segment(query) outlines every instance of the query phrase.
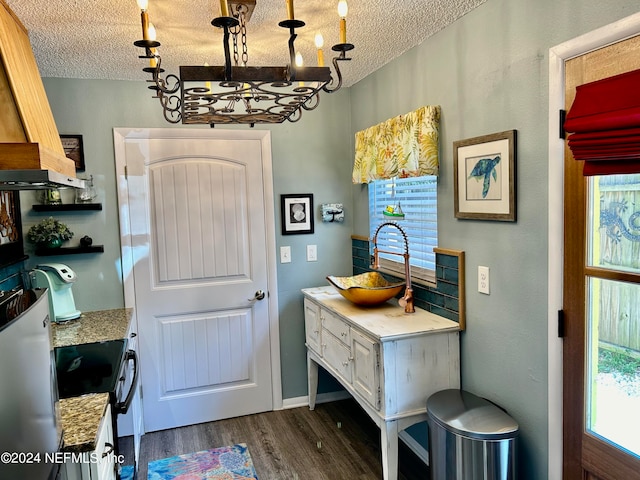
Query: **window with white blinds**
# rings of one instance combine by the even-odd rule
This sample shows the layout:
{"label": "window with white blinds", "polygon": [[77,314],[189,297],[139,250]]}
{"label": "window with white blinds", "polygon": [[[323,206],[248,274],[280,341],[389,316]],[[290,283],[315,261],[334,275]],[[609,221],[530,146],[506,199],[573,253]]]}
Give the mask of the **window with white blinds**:
{"label": "window with white blinds", "polygon": [[[397,220],[398,225],[404,230],[408,238],[412,279],[435,283],[435,254],[432,249],[437,246],[437,176],[423,176],[421,177],[399,178],[372,181],[368,184],[369,202],[370,238],[372,242],[376,230],[381,223]],[[401,233],[395,227],[385,226],[378,232],[377,243],[378,248],[400,254],[404,254],[404,241]],[[404,260],[402,256],[380,253],[380,268],[404,278]],[[398,203],[405,216],[401,219],[385,216],[382,212],[389,206],[397,207]]]}

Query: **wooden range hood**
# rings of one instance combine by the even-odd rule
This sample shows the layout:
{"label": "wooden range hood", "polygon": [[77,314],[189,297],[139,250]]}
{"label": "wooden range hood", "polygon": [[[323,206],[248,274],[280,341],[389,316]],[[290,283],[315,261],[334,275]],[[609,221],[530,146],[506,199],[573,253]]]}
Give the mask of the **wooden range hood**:
{"label": "wooden range hood", "polygon": [[82,187],[84,182],[76,178],[74,161],[66,157],[33,53],[26,28],[4,1],[0,0],[0,190],[13,190],[47,188],[54,186],[65,186]]}

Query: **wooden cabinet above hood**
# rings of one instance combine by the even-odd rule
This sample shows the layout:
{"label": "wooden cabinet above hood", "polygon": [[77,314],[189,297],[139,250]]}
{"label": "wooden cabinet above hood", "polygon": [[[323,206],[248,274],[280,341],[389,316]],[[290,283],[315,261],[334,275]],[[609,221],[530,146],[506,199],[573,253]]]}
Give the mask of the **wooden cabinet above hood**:
{"label": "wooden cabinet above hood", "polygon": [[66,157],[34,56],[26,29],[4,0],[0,1],[0,174],[6,174],[6,170],[51,170],[75,180],[75,163]]}

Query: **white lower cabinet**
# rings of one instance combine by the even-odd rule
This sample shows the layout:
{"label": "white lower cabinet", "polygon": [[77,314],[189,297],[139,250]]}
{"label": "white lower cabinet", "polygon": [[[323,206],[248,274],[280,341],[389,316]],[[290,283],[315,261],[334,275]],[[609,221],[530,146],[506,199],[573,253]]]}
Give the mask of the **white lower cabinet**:
{"label": "white lower cabinet", "polygon": [[305,312],[304,316],[305,320],[306,343],[307,347],[317,352],[320,352],[320,336],[321,322],[318,307],[313,303],[305,300],[304,304]]}
{"label": "white lower cabinet", "polygon": [[73,461],[67,461],[64,466],[67,480],[116,480],[118,466],[114,449],[115,445],[113,435],[113,431],[111,415],[111,408],[108,407],[99,427],[95,450],[90,452],[73,453]]}
{"label": "white lower cabinet", "polygon": [[383,480],[396,480],[398,472],[398,433],[410,426],[427,419],[426,402],[430,395],[441,390],[460,387],[459,356],[459,324],[416,307],[416,313],[408,314],[396,304],[389,303],[369,308],[359,307],[344,299],[332,286],[303,289],[308,367],[309,405],[312,410],[315,406],[317,393],[318,366],[322,367],[338,380],[363,408],[381,430]]}
{"label": "white lower cabinet", "polygon": [[373,407],[377,410],[380,410],[381,398],[381,394],[379,368],[380,361],[379,344],[370,338],[353,329],[351,332],[351,353],[353,360],[353,366],[352,385],[356,392]]}

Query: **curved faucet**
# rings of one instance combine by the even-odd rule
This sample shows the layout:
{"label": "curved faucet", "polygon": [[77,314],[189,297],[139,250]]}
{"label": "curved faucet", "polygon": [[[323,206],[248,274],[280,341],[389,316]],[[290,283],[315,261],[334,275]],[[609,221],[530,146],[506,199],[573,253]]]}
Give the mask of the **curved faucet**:
{"label": "curved faucet", "polygon": [[[401,256],[404,256],[405,272],[405,277],[406,287],[404,295],[399,302],[401,306],[404,306],[406,313],[415,313],[413,291],[411,285],[411,278],[409,258],[409,245],[407,236],[404,230],[395,222],[384,222],[378,226],[375,232],[373,240],[374,246],[374,260],[373,269],[379,269],[379,253],[383,253]],[[377,244],[377,238],[379,231],[385,226],[389,226],[394,227],[399,230],[403,237],[404,241],[404,253],[402,254],[396,252],[381,250],[378,249]]]}

